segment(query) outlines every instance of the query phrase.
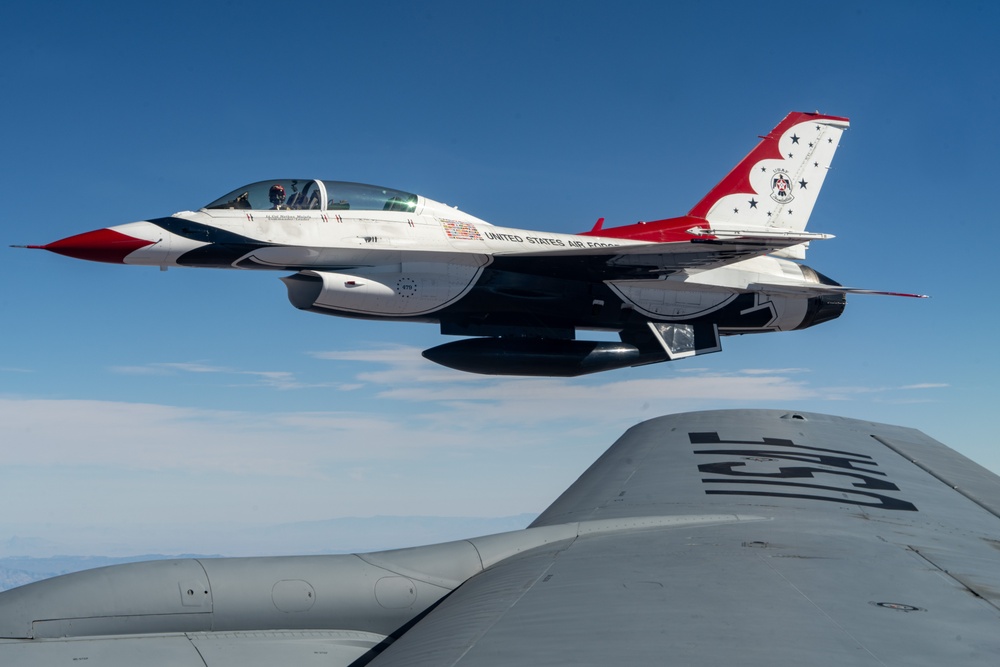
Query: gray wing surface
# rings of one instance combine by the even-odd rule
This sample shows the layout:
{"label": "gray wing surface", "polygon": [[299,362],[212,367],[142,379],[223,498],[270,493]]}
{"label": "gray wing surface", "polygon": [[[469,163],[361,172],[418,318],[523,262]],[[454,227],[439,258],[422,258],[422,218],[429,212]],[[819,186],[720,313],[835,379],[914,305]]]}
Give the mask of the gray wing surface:
{"label": "gray wing surface", "polygon": [[816,414],[749,410],[683,414],[654,419],[632,428],[535,521],[532,527],[645,517],[692,516],[693,524],[581,535],[509,558],[472,577],[369,664],[375,667],[427,665],[710,665],[995,665],[1000,651],[1000,478],[915,430]]}
{"label": "gray wing surface", "polygon": [[1000,649],[1000,478],[915,430],[816,414],[753,410],[680,414],[647,421],[629,430],[526,530],[441,544],[368,554],[228,559],[183,559],[126,564],[69,574],[0,593],[0,666],[13,667],[84,664],[94,667],[270,667],[277,665],[340,667],[567,665],[807,666],[811,667],[997,665]]}

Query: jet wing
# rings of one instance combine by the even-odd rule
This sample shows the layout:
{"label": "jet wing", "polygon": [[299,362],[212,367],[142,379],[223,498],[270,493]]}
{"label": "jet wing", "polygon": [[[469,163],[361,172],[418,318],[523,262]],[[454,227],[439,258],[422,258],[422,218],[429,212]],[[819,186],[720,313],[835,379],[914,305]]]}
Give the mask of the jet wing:
{"label": "jet wing", "polygon": [[[491,257],[499,259],[502,265],[519,265],[524,272],[578,276],[581,262],[601,269],[602,274],[610,278],[637,275],[663,275],[694,268],[712,268],[781,250],[813,240],[832,238],[832,235],[803,232],[754,230],[728,233],[716,230],[711,236],[676,242],[618,244],[618,239],[595,239],[579,236],[581,247],[563,247],[525,251],[495,251]],[[246,268],[337,270],[414,262],[454,262],[458,256],[466,263],[488,264],[492,259],[488,253],[448,252],[424,250],[414,247],[382,247],[366,243],[353,250],[342,248],[316,248],[304,246],[265,246],[257,248],[235,261],[234,265]]]}
{"label": "jet wing", "polygon": [[590,241],[588,237],[581,237],[580,243],[587,243],[589,247],[577,247],[525,252],[514,251],[493,253],[500,262],[519,259],[526,260],[540,260],[538,269],[544,271],[546,261],[557,267],[568,262],[575,272],[580,262],[605,265],[603,271],[608,279],[640,275],[646,276],[667,275],[689,269],[711,269],[782,250],[814,240],[830,239],[832,235],[803,232],[754,230],[739,232],[726,232],[716,231],[710,236],[683,241],[626,245],[611,245],[605,240]]}
{"label": "jet wing", "polygon": [[105,667],[261,667],[278,664],[325,665],[504,667],[511,665],[735,665],[886,666],[995,665],[1000,651],[1000,478],[916,430],[816,414],[759,409],[680,414],[647,421],[631,429],[524,531],[377,554],[247,559],[191,559],[130,564],[68,575],[0,594],[0,640],[0,665],[34,667],[82,662]]}
{"label": "jet wing", "polygon": [[[634,531],[589,535],[539,548],[504,561],[471,578],[369,664],[373,667],[440,665],[495,667],[517,664],[584,665],[812,665],[992,665],[1000,649],[1000,478],[915,430],[816,414],[745,410],[683,414],[654,419],[631,429],[536,520],[533,527],[606,519],[636,520]],[[662,516],[715,516],[718,521],[682,527],[642,528],[640,518]]]}
{"label": "jet wing", "polygon": [[921,298],[930,298],[926,295],[846,287],[838,285],[820,284],[812,284],[806,285],[802,284],[760,283],[751,283],[747,285],[747,290],[767,294],[779,294],[795,296],[813,296],[843,294],[859,294]]}

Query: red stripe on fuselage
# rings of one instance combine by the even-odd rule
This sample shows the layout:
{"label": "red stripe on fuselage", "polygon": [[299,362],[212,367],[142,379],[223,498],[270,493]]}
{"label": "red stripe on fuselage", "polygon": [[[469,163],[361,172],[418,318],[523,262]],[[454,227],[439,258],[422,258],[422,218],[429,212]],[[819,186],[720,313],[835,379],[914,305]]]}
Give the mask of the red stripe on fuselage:
{"label": "red stripe on fuselage", "polygon": [[641,223],[580,233],[581,236],[592,236],[636,240],[659,243],[682,242],[707,238],[687,233],[689,229],[697,227],[708,229],[709,225],[704,219],[693,218],[688,216]]}

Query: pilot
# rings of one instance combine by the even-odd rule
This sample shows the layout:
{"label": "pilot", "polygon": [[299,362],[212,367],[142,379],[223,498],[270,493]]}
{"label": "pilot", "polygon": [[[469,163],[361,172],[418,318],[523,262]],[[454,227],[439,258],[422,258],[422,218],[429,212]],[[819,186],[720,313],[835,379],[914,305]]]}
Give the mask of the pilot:
{"label": "pilot", "polygon": [[284,187],[278,183],[271,186],[269,193],[269,199],[272,205],[271,210],[276,210],[289,208],[285,204],[286,195]]}

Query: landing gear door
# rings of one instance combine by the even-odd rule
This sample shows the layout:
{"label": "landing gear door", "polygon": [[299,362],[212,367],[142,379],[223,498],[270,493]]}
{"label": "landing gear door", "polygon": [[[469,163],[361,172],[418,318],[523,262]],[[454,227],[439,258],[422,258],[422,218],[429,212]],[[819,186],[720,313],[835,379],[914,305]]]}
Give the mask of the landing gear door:
{"label": "landing gear door", "polygon": [[648,322],[648,326],[654,337],[663,348],[671,361],[682,358],[721,351],[721,344],[717,324],[672,324]]}

